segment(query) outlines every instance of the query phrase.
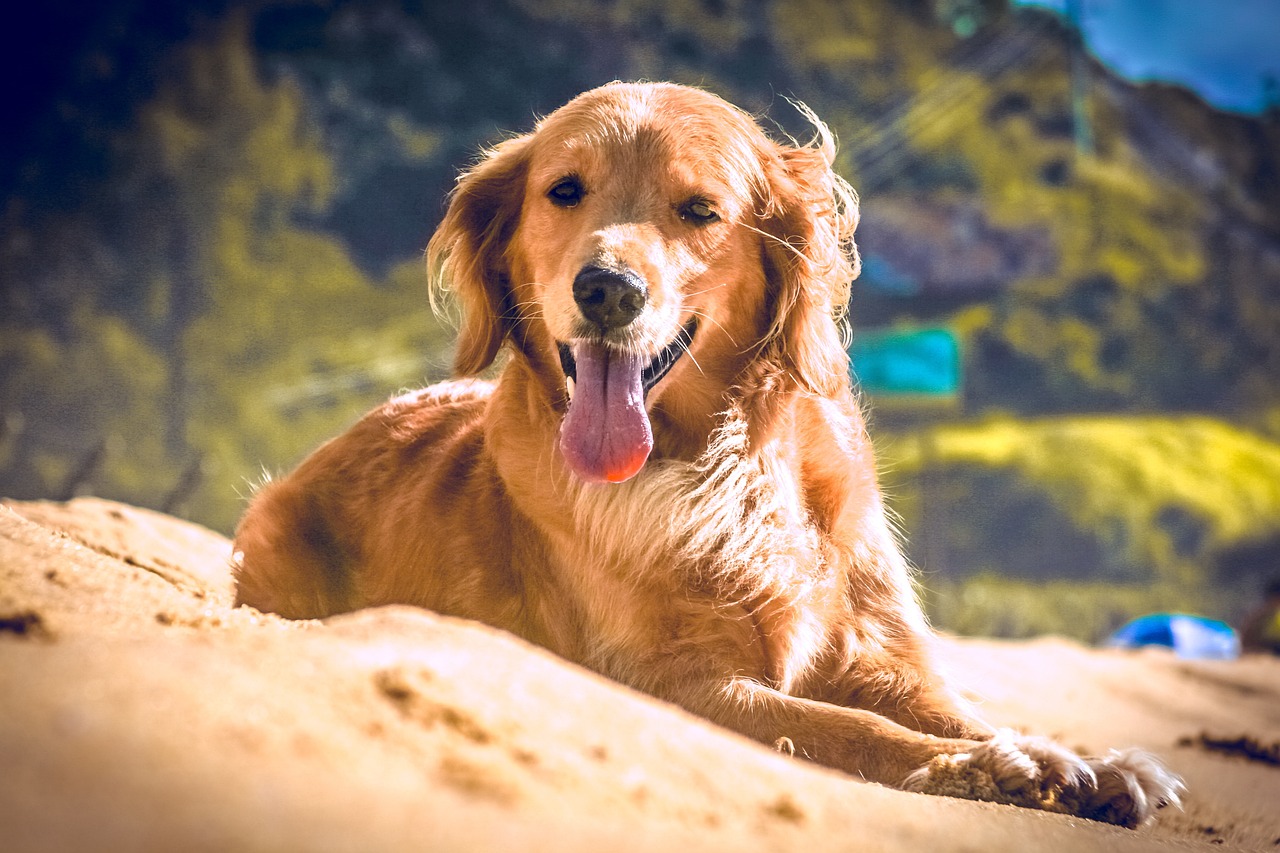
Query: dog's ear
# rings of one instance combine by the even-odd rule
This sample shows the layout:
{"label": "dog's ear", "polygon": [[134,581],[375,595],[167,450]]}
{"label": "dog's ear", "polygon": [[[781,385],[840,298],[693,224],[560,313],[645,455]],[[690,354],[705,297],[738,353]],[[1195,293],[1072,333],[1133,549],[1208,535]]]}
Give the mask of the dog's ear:
{"label": "dog's ear", "polygon": [[493,363],[514,322],[509,305],[509,270],[505,253],[519,218],[532,137],[527,135],[506,140],[487,153],[481,162],[458,179],[447,212],[428,245],[427,258],[434,306],[436,294],[446,289],[453,292],[461,305],[463,315],[455,357],[454,370],[461,375],[475,375]]}
{"label": "dog's ear", "polygon": [[766,196],[761,214],[766,272],[772,309],[772,324],[765,334],[763,357],[780,370],[775,387],[806,391],[827,396],[848,381],[845,325],[851,282],[858,274],[860,263],[852,237],[858,221],[857,197],[850,185],[833,170],[835,143],[827,127],[805,110],[819,131],[812,145],[769,144],[774,148],[765,159]]}

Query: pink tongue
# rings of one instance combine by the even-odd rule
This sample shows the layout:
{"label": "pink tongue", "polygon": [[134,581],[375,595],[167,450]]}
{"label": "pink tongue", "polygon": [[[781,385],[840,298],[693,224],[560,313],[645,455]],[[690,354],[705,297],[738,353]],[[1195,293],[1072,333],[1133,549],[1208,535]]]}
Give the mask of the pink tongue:
{"label": "pink tongue", "polygon": [[641,374],[643,363],[639,357],[610,350],[598,344],[579,341],[573,345],[576,373],[574,393],[560,431],[560,449],[570,468],[582,479],[591,482],[622,482],[634,476],[644,464],[652,447],[651,426],[645,410]]}

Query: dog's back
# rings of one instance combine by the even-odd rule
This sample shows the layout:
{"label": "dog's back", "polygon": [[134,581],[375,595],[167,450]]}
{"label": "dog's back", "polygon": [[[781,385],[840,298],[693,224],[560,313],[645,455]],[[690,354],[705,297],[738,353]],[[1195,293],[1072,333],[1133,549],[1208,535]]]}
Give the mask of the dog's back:
{"label": "dog's back", "polygon": [[[458,584],[460,571],[431,571],[437,564],[475,565],[465,541],[469,535],[484,535],[484,545],[473,553],[500,553],[502,543],[492,538],[506,509],[491,486],[495,474],[485,466],[483,418],[492,385],[464,379],[400,396],[367,414],[352,429],[316,450],[287,478],[268,481],[258,490],[236,533],[235,568],[238,603],[291,618],[318,618],[390,600],[415,601],[448,613],[454,594],[428,587]],[[411,580],[418,588],[399,590],[387,586]],[[412,570],[396,571],[397,562]]]}

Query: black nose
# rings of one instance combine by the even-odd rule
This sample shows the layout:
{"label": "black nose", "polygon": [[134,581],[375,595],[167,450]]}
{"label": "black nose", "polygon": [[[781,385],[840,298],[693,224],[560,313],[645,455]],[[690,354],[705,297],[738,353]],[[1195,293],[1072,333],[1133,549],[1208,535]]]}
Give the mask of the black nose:
{"label": "black nose", "polygon": [[637,318],[647,302],[647,289],[642,279],[630,270],[612,271],[597,267],[589,266],[582,269],[576,277],[573,284],[574,299],[584,317],[605,332],[624,327]]}

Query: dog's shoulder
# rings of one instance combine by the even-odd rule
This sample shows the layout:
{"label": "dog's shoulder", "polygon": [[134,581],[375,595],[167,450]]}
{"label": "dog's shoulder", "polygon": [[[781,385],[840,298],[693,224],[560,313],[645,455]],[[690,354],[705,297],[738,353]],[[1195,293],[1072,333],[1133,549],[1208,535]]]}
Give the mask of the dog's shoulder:
{"label": "dog's shoulder", "polygon": [[390,412],[403,413],[428,409],[463,409],[482,408],[494,391],[495,384],[490,381],[475,379],[459,379],[438,383],[424,388],[406,392],[394,397],[383,406],[383,410]]}
{"label": "dog's shoulder", "polygon": [[293,476],[305,479],[313,477],[341,482],[393,479],[398,466],[426,458],[444,456],[459,449],[460,444],[482,442],[484,420],[493,388],[492,383],[478,380],[458,380],[438,384],[402,394],[371,410],[346,432],[326,442],[301,464]]}
{"label": "dog's shoulder", "polygon": [[453,432],[463,425],[481,420],[494,389],[493,382],[473,379],[463,379],[439,383],[425,388],[407,392],[395,397],[367,414],[357,427],[357,431],[371,430],[383,435],[394,444],[415,443],[430,435]]}

